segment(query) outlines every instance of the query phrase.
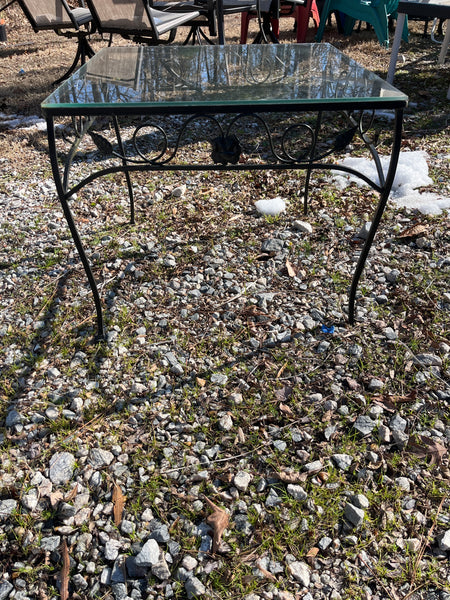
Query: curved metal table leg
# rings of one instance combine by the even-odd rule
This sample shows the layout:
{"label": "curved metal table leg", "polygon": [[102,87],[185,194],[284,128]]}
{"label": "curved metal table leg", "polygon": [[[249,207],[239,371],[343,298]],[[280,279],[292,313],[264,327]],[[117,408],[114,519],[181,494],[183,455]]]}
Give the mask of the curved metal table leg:
{"label": "curved metal table leg", "polygon": [[68,202],[69,197],[65,188],[62,183],[61,174],[58,165],[55,139],[54,120],[52,116],[47,116],[47,132],[48,136],[50,160],[54,179],[59,199],[74,242],[84,268],[92,292],[96,310],[97,324],[97,331],[96,340],[105,340],[105,334],[101,303],[99,294],[95,279],[93,274],[72,214]]}
{"label": "curved metal table leg", "polygon": [[380,194],[380,199],[372,221],[368,236],[361,251],[352,280],[349,297],[348,317],[350,324],[354,324],[355,318],[355,303],[357,287],[368,255],[381,219],[390,193],[395,176],[400,152],[403,116],[403,109],[397,109],[394,130],[394,137],[389,167],[382,190]]}

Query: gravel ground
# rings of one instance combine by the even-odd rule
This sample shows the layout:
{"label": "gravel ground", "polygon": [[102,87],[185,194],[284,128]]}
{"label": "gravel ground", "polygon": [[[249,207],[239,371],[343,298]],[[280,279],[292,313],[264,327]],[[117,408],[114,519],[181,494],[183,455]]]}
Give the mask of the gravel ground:
{"label": "gravel ground", "polygon": [[[3,128],[0,139],[0,339],[1,343],[0,432],[0,600],[71,598],[143,599],[190,598],[263,600],[388,600],[450,600],[450,477],[448,450],[450,443],[450,220],[448,214],[425,216],[410,210],[388,206],[361,281],[355,327],[345,321],[349,281],[361,245],[358,234],[370,217],[375,194],[355,187],[339,191],[325,174],[314,174],[310,214],[303,216],[300,194],[302,175],[269,173],[140,175],[133,178],[138,210],[136,226],[129,225],[126,193],[120,175],[98,180],[72,202],[105,303],[107,342],[94,344],[95,321],[90,293],[58,203],[46,151],[46,135],[37,128]],[[404,149],[427,150],[434,192],[450,195],[446,90],[449,83],[435,75],[432,58],[421,65],[407,90],[412,100],[405,123]],[[288,200],[287,210],[278,217],[264,217],[255,211],[254,200],[280,196]],[[360,60],[365,48],[348,46]],[[380,53],[372,39],[364,47]],[[83,149],[95,160],[95,147]],[[411,76],[399,74],[401,84]]]}

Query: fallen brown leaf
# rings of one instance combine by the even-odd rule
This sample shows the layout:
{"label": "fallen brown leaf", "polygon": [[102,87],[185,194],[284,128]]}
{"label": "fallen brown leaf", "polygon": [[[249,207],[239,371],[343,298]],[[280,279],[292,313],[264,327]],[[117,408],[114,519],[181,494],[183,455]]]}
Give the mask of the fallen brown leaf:
{"label": "fallen brown leaf", "polygon": [[409,238],[416,237],[424,233],[428,230],[428,227],[422,224],[416,224],[412,226],[405,229],[398,234],[397,233],[397,238]]}
{"label": "fallen brown leaf", "polygon": [[58,490],[57,491],[49,493],[49,496],[51,507],[54,508],[58,505],[59,502],[63,500],[64,497],[62,492]]}
{"label": "fallen brown leaf", "polygon": [[283,403],[280,403],[279,406],[280,411],[285,414],[289,416],[293,416],[294,414],[290,407],[287,405]]}
{"label": "fallen brown leaf", "polygon": [[68,493],[64,498],[64,502],[69,502],[73,500],[76,496],[78,492],[78,484],[75,484],[75,485]]}
{"label": "fallen brown leaf", "polygon": [[114,525],[119,526],[121,522],[126,498],[123,494],[121,488],[118,484],[115,484],[113,490],[112,498],[114,509],[113,507],[114,519]]}
{"label": "fallen brown leaf", "polygon": [[275,391],[275,397],[281,402],[286,402],[291,396],[293,392],[293,388],[290,386],[284,386],[284,387],[280,389]]}
{"label": "fallen brown leaf", "polygon": [[418,436],[419,443],[410,439],[406,448],[406,450],[414,454],[420,458],[430,458],[430,465],[437,464],[438,466],[441,462],[443,457],[447,452],[446,448],[432,439],[425,436]]}
{"label": "fallen brown leaf", "polygon": [[205,500],[209,507],[213,512],[206,518],[206,522],[212,527],[213,531],[212,554],[216,553],[219,547],[224,530],[226,529],[229,523],[229,517],[226,511],[220,508],[212,502],[209,498],[205,497]]}
{"label": "fallen brown leaf", "polygon": [[69,596],[68,586],[69,584],[70,559],[66,541],[64,538],[61,547],[62,563],[62,567],[60,575],[60,580],[61,588],[60,592],[61,600],[68,600]]}
{"label": "fallen brown leaf", "polygon": [[297,471],[291,470],[280,470],[282,471],[277,471],[272,474],[276,477],[281,481],[285,483],[301,483],[307,481],[307,473],[301,473]]}
{"label": "fallen brown leaf", "polygon": [[296,270],[294,268],[288,259],[286,259],[286,261],[285,265],[287,273],[289,277],[295,277],[297,274]]}

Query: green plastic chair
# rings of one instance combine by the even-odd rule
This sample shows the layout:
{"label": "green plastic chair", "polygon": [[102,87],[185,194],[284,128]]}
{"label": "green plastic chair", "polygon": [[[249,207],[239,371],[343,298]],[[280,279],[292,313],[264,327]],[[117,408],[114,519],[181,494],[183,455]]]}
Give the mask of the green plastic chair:
{"label": "green plastic chair", "polygon": [[[345,35],[351,35],[356,21],[363,21],[369,23],[373,28],[381,45],[388,47],[389,43],[389,33],[388,24],[389,16],[396,17],[396,12],[399,0],[325,0],[321,16],[320,23],[316,37],[317,42],[322,40],[324,30],[328,17],[331,12],[337,11],[344,13],[345,17],[343,25],[343,31]],[[407,22],[405,19],[405,26],[403,32],[403,37],[407,42],[408,38],[408,29]]]}

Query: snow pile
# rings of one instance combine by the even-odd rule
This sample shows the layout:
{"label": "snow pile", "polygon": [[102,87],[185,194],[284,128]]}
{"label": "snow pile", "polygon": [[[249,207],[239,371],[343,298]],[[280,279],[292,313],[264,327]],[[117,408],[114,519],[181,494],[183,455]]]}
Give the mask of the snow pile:
{"label": "snow pile", "polygon": [[46,130],[46,124],[45,120],[40,117],[36,116],[10,115],[0,112],[0,129],[16,129],[18,128],[27,130],[35,128],[42,131]]}
{"label": "snow pile", "polygon": [[[401,152],[390,197],[398,206],[403,207],[414,208],[425,214],[438,214],[445,209],[450,209],[450,198],[427,192],[419,193],[418,188],[426,187],[433,183],[428,174],[427,154],[422,151]],[[380,183],[374,162],[364,158],[347,157],[340,164],[350,167],[362,173],[374,181]],[[359,186],[366,185],[359,178],[346,174],[336,172],[332,177],[342,190],[352,181],[356,182]],[[389,166],[389,157],[380,157],[384,173],[386,174]],[[446,158],[450,160],[450,155]]]}
{"label": "snow pile", "polygon": [[265,215],[271,215],[275,216],[283,212],[286,208],[286,203],[284,199],[280,197],[275,197],[277,198],[259,200],[255,202],[255,206],[258,212]]}

